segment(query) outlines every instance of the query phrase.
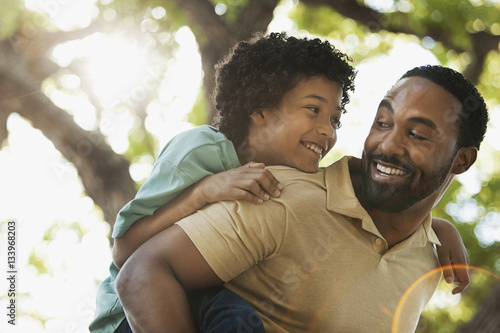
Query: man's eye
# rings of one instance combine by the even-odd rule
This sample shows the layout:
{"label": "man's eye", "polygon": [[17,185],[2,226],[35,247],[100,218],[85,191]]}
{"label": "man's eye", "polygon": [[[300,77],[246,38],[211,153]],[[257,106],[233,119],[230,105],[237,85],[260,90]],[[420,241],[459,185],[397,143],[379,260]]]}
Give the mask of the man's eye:
{"label": "man's eye", "polygon": [[315,113],[319,113],[319,109],[320,108],[311,106],[306,108],[308,109]]}
{"label": "man's eye", "polygon": [[377,121],[376,120],[375,125],[381,128],[388,128],[389,126],[388,124],[382,121]]}
{"label": "man's eye", "polygon": [[426,140],[428,139],[424,137],[419,135],[414,131],[410,131],[409,134],[409,136],[415,139],[420,140]]}

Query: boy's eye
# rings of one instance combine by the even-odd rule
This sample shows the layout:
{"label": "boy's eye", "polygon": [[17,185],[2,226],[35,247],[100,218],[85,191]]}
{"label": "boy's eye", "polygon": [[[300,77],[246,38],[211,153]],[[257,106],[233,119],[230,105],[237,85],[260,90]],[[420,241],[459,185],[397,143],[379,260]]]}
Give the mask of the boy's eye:
{"label": "boy's eye", "polygon": [[305,107],[315,113],[319,113],[319,109],[318,107],[311,106],[307,107]]}
{"label": "boy's eye", "polygon": [[333,126],[337,128],[335,129],[340,129],[342,127],[342,123],[341,123],[340,119],[336,118],[333,118],[331,119],[332,125],[335,125]]}

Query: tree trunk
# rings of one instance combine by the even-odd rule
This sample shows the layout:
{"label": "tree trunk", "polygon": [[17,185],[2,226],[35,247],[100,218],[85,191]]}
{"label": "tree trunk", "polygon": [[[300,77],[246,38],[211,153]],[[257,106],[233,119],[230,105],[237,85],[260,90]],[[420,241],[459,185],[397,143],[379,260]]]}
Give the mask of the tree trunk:
{"label": "tree trunk", "polygon": [[[100,132],[88,132],[80,128],[67,113],[54,105],[40,90],[41,81],[59,69],[46,56],[47,50],[63,39],[80,38],[98,30],[109,31],[113,28],[112,24],[97,20],[87,28],[71,32],[53,32],[36,31],[36,36],[17,36],[16,44],[6,40],[0,42],[0,142],[7,137],[5,124],[9,114],[15,112],[32,122],[77,169],[87,194],[102,208],[105,218],[112,227],[117,211],[135,195],[135,185],[128,172],[128,162],[120,155],[112,151]],[[171,0],[186,14],[199,45],[204,73],[204,88],[208,99],[212,95],[214,81],[213,77],[215,64],[223,57],[237,40],[245,39],[256,32],[265,32],[273,17],[273,11],[279,0],[255,0],[240,8],[235,20],[229,24],[215,13],[213,3],[208,0]],[[384,29],[394,32],[415,33],[412,27],[383,27],[383,14],[375,11],[354,1],[344,0],[300,0],[306,5],[321,5],[328,6],[366,26],[373,31]],[[490,50],[498,47],[499,36],[478,33],[470,37],[474,40],[473,61],[465,72],[476,83],[482,69],[486,56]],[[453,44],[440,31],[428,32],[430,36],[448,46]],[[210,102],[210,119],[215,114]]]}
{"label": "tree trunk", "polygon": [[500,282],[497,282],[491,293],[487,298],[482,304],[478,310],[476,314],[472,320],[460,329],[459,333],[475,333],[479,332],[484,333],[496,333],[500,332]]}
{"label": "tree trunk", "polygon": [[265,32],[273,17],[273,12],[278,3],[278,0],[252,0],[243,10],[238,13],[238,18],[235,23],[230,26],[220,17],[216,14],[212,3],[207,0],[173,0],[178,7],[182,9],[190,20],[190,25],[192,30],[196,37],[202,59],[202,68],[204,72],[204,77],[203,82],[206,95],[209,100],[209,119],[213,119],[215,112],[214,106],[210,102],[214,87],[214,66],[228,53],[230,49],[237,41],[246,39],[256,32]]}
{"label": "tree trunk", "polygon": [[135,185],[129,173],[129,162],[122,156],[114,152],[105,141],[104,137],[98,132],[88,132],[79,127],[68,113],[54,105],[50,99],[44,95],[40,88],[40,81],[32,76],[24,68],[23,58],[13,48],[11,43],[5,41],[0,44],[0,105],[0,119],[6,120],[9,114],[16,113],[27,119],[46,136],[69,162],[73,163],[76,168],[87,193],[102,210],[106,221],[113,225],[117,213],[125,203],[132,199],[136,192]]}

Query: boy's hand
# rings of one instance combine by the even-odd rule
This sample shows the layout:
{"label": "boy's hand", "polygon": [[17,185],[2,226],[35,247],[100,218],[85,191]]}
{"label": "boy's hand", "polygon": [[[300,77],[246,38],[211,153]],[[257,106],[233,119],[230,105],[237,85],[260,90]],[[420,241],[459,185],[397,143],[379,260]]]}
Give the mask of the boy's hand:
{"label": "boy's hand", "polygon": [[470,282],[470,279],[468,265],[469,260],[467,254],[459,260],[456,261],[461,263],[459,264],[452,260],[448,251],[446,250],[447,254],[442,254],[443,251],[438,246],[438,255],[440,263],[443,268],[443,277],[448,284],[455,283],[456,287],[452,290],[452,294],[457,294],[462,292],[466,289]]}
{"label": "boy's hand", "polygon": [[452,290],[452,294],[462,293],[466,289],[470,282],[469,269],[468,270],[469,259],[468,254],[458,230],[448,221],[441,219],[433,218],[433,228],[437,235],[442,245],[437,247],[437,251],[440,264],[443,268],[443,277],[447,283],[455,283],[457,286]]}
{"label": "boy's hand", "polygon": [[223,172],[209,176],[200,181],[199,185],[207,203],[211,203],[226,200],[244,200],[256,203],[261,203],[267,200],[271,197],[279,197],[283,187],[270,171],[266,169],[264,163],[249,162],[243,166]]}

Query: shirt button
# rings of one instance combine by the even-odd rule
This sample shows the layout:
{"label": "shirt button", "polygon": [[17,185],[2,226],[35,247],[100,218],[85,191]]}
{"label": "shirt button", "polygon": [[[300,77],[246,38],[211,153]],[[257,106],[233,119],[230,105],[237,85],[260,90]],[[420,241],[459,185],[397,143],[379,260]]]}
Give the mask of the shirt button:
{"label": "shirt button", "polygon": [[377,245],[381,245],[383,241],[382,240],[381,238],[377,238],[375,241],[375,242]]}

